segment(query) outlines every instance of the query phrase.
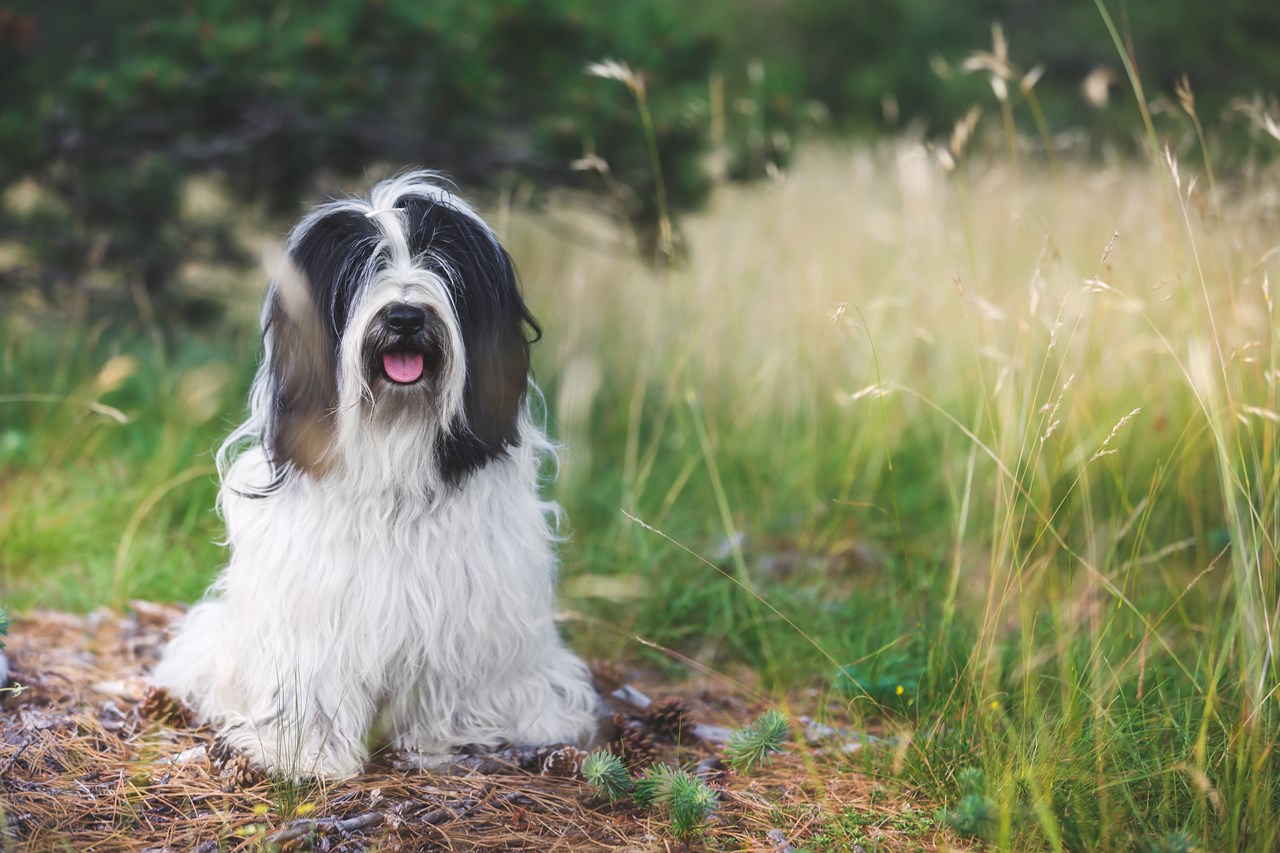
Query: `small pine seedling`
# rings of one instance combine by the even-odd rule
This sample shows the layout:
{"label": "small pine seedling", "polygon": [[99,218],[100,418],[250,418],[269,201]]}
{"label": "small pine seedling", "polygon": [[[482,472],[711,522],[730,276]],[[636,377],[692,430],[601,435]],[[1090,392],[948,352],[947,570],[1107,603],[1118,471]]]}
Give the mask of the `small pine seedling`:
{"label": "small pine seedling", "polygon": [[955,809],[940,809],[936,814],[937,819],[962,835],[983,837],[996,820],[996,806],[987,795],[985,777],[980,768],[970,767],[960,770],[956,775],[956,780],[963,796]]}
{"label": "small pine seedling", "polygon": [[657,764],[650,767],[643,776],[636,780],[632,794],[633,801],[640,807],[648,808],[665,799],[668,795],[673,777],[680,772],[665,764]]}
{"label": "small pine seedling", "polygon": [[1145,853],[1191,853],[1197,849],[1194,839],[1182,831],[1174,831],[1157,838],[1148,839],[1145,845]]}
{"label": "small pine seedling", "polygon": [[598,793],[608,797],[611,803],[618,801],[632,791],[633,783],[624,765],[618,757],[605,751],[596,751],[587,756],[582,765],[583,777]]}
{"label": "small pine seedling", "polygon": [[788,736],[788,728],[785,716],[777,710],[771,709],[762,714],[752,723],[734,732],[730,738],[726,747],[726,757],[735,770],[746,772],[767,762],[773,753],[781,752]]}
{"label": "small pine seedling", "polygon": [[632,795],[634,802],[641,807],[665,806],[669,815],[671,832],[677,839],[687,839],[698,832],[704,825],[708,816],[718,804],[718,795],[701,779],[685,771],[676,769],[664,764],[658,764],[650,768],[645,775],[636,781]]}
{"label": "small pine seedling", "polygon": [[979,767],[966,767],[956,772],[956,782],[962,794],[981,794],[986,792],[985,773]]}
{"label": "small pine seedling", "polygon": [[669,791],[668,808],[672,834],[677,838],[684,840],[697,833],[704,825],[708,817],[718,804],[718,796],[703,780],[684,771],[679,771],[672,776]]}

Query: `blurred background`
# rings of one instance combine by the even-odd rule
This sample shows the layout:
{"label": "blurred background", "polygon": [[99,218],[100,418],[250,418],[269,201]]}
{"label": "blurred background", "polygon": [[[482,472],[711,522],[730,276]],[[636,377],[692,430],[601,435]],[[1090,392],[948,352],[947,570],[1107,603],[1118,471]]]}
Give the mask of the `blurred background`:
{"label": "blurred background", "polygon": [[1017,849],[1272,849],[1280,842],[1276,627],[1280,622],[1280,311],[1280,4],[1263,0],[494,0],[0,2],[0,602],[12,610],[126,608],[131,600],[195,601],[222,562],[212,450],[240,420],[258,354],[257,311],[289,226],[312,204],[414,166],[445,171],[510,247],[545,337],[533,353],[549,431],[564,445],[554,495],[568,511],[561,588],[570,639],[587,656],[759,690],[897,738],[893,756],[843,759],[952,806],[951,826]]}
{"label": "blurred background", "polygon": [[[1018,130],[1056,149],[1096,155],[1131,153],[1140,144],[1142,123],[1116,47],[1094,3],[1056,0],[625,0],[501,0],[479,3],[462,0],[338,0],[312,5],[290,2],[54,2],[0,5],[0,179],[7,251],[0,268],[3,293],[61,301],[97,290],[102,301],[134,302],[134,284],[169,318],[211,322],[220,306],[196,297],[210,285],[206,266],[258,261],[236,228],[247,206],[277,224],[294,218],[307,202],[413,164],[446,171],[469,193],[492,199],[505,192],[522,208],[539,209],[556,190],[575,190],[629,228],[644,255],[658,249],[659,206],[649,148],[656,147],[672,218],[699,207],[717,182],[757,180],[790,167],[805,139],[871,139],[890,133],[937,140],[976,104],[999,110],[988,84],[993,67],[1008,71],[1007,89],[1034,86],[1033,108],[1013,111]],[[1253,97],[1273,96],[1280,73],[1280,11],[1259,0],[1141,0],[1115,4],[1115,24],[1152,94],[1154,119],[1183,149],[1194,145],[1194,129],[1169,96],[1182,74],[1194,81],[1199,112],[1213,128],[1216,155],[1231,162],[1250,153],[1258,135],[1249,118]],[[646,89],[652,140],[627,89],[583,74],[588,64],[611,58],[628,64]],[[196,181],[215,182],[217,200],[193,190]],[[1001,23],[1008,48],[992,42],[992,23]]]}

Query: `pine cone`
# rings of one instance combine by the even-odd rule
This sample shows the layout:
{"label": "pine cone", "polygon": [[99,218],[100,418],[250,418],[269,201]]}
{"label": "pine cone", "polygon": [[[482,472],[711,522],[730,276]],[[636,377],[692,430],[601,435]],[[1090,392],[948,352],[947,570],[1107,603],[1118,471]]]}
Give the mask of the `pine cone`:
{"label": "pine cone", "polygon": [[256,785],[264,779],[263,775],[253,763],[249,757],[243,753],[237,753],[226,761],[221,774],[222,786],[223,791],[229,793]]}
{"label": "pine cone", "polygon": [[548,777],[580,778],[582,765],[587,753],[572,746],[566,746],[553,750],[544,760],[540,775]]}
{"label": "pine cone", "polygon": [[656,759],[657,748],[652,736],[647,732],[641,729],[631,728],[623,728],[612,745],[612,750],[630,770],[634,771],[645,768],[653,764]]}
{"label": "pine cone", "polygon": [[606,660],[596,660],[591,662],[589,666],[594,685],[599,693],[605,695],[620,687],[628,681],[628,672],[614,663]]}
{"label": "pine cone", "polygon": [[645,712],[645,720],[656,733],[674,740],[681,740],[687,732],[692,731],[692,723],[690,719],[688,705],[678,697],[671,697],[654,702]]}
{"label": "pine cone", "polygon": [[173,727],[190,727],[192,722],[190,712],[182,702],[174,698],[163,688],[155,686],[149,686],[138,708],[139,715]]}

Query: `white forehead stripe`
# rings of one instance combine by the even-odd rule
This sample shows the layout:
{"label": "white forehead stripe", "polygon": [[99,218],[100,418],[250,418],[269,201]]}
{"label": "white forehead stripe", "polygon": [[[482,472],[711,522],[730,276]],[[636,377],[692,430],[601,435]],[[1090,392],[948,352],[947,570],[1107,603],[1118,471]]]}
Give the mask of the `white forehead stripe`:
{"label": "white forehead stripe", "polygon": [[468,203],[455,194],[433,182],[440,179],[440,174],[429,171],[415,171],[382,182],[375,187],[367,200],[339,203],[344,205],[353,204],[363,209],[364,216],[375,221],[383,235],[383,241],[392,267],[407,274],[411,271],[414,260],[410,251],[408,228],[403,209],[397,206],[401,199],[409,196],[431,200],[469,218],[480,227],[490,240],[496,242],[496,235]]}

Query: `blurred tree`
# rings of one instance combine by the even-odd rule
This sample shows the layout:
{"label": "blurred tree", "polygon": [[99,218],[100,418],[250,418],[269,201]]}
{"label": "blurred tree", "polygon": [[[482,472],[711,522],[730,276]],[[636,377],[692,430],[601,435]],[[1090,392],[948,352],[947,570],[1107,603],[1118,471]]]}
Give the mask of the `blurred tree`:
{"label": "blurred tree", "polygon": [[3,271],[0,287],[35,282],[47,290],[78,282],[89,269],[117,269],[144,285],[152,300],[162,296],[178,262],[206,257],[235,257],[228,222],[196,224],[179,215],[185,178],[215,172],[240,200],[266,203],[273,212],[296,214],[319,174],[360,175],[372,164],[438,167],[467,187],[490,187],[522,177],[540,184],[589,184],[599,177],[571,170],[570,163],[590,148],[608,159],[621,211],[652,245],[655,194],[648,150],[632,100],[624,89],[583,75],[588,62],[619,52],[638,67],[656,69],[651,85],[657,144],[677,212],[697,203],[709,185],[697,158],[706,143],[705,112],[686,109],[691,87],[702,93],[716,57],[715,40],[681,28],[678,6],[653,1],[617,7],[585,0],[506,0],[494,4],[457,0],[338,0],[317,4],[288,0],[199,0],[182,4],[153,0],[98,4],[65,1],[0,7],[0,190],[29,179],[39,187],[38,202],[22,211],[5,210],[6,231],[20,239],[34,263]]}
{"label": "blurred tree", "polygon": [[[989,46],[992,22],[1004,22],[1012,60],[1024,69],[1045,64],[1037,90],[1053,129],[1082,126],[1124,138],[1139,128],[1131,97],[1100,113],[1079,97],[1079,83],[1094,67],[1120,65],[1095,5],[1084,0],[512,0],[182,0],[0,0],[0,241],[19,248],[0,267],[0,290],[74,288],[106,272],[162,301],[180,262],[240,257],[230,221],[181,215],[188,177],[215,173],[236,198],[293,217],[323,177],[360,178],[371,165],[435,167],[467,188],[574,186],[607,192],[613,210],[631,224],[646,255],[657,246],[657,196],[650,153],[632,95],[621,85],[583,75],[587,63],[615,57],[644,75],[672,215],[691,209],[705,197],[713,173],[755,179],[786,163],[795,131],[819,122],[842,132],[869,133],[911,120],[927,134],[943,134],[973,103],[992,103],[984,75],[957,72],[966,55]],[[1214,116],[1234,95],[1274,95],[1280,76],[1280,4],[1253,0],[1108,0],[1132,46],[1149,93],[1169,92],[1180,73],[1190,74],[1201,115]],[[608,163],[608,174],[571,168],[587,152]]]}

